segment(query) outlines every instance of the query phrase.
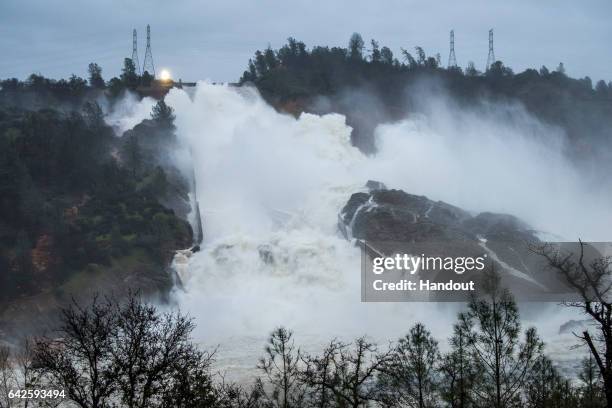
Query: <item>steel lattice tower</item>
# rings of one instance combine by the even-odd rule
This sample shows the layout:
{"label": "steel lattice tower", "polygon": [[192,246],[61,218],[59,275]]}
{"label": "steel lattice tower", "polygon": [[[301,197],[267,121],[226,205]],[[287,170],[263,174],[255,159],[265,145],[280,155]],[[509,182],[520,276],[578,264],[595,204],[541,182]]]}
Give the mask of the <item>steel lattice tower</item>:
{"label": "steel lattice tower", "polygon": [[155,70],[153,60],[152,52],[151,50],[150,25],[147,25],[147,44],[145,53],[145,57],[143,67],[143,75],[145,71],[146,71],[154,77],[155,77]]}
{"label": "steel lattice tower", "polygon": [[488,71],[492,65],[496,62],[494,51],[493,34],[493,29],[489,29],[489,49],[487,61],[486,70]]}
{"label": "steel lattice tower", "polygon": [[448,61],[448,68],[453,68],[457,67],[457,64],[454,44],[455,46],[454,35],[454,30],[450,30],[450,51]]}
{"label": "steel lattice tower", "polygon": [[137,32],[135,28],[133,31],[133,43],[132,60],[137,72],[139,75],[141,74],[139,61],[137,47]]}

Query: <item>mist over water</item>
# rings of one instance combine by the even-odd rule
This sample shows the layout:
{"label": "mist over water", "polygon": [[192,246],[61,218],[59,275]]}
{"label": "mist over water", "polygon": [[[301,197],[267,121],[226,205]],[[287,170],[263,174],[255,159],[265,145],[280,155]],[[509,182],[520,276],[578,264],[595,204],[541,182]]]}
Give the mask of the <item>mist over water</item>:
{"label": "mist over water", "polygon": [[[487,211],[513,214],[521,218],[537,230],[551,234],[562,240],[609,241],[612,224],[612,217],[609,210],[610,192],[603,188],[601,167],[598,174],[589,174],[580,170],[568,160],[566,153],[568,149],[566,137],[560,129],[541,123],[518,104],[493,104],[485,102],[478,106],[467,108],[458,107],[446,98],[423,96],[426,114],[402,122],[378,126],[376,140],[379,150],[374,160],[379,179],[394,180],[389,183],[414,194],[423,194],[475,212]],[[407,157],[403,166],[398,156]]]}
{"label": "mist over water", "polygon": [[[177,134],[192,162],[204,231],[202,250],[192,256],[180,272],[185,288],[174,293],[180,307],[197,319],[197,337],[207,344],[221,343],[220,361],[228,367],[253,368],[268,331],[281,324],[295,330],[298,342],[312,348],[336,336],[345,339],[364,334],[384,342],[402,335],[415,321],[423,321],[441,341],[449,336],[458,308],[456,304],[360,303],[360,253],[337,232],[338,214],[352,193],[362,190],[366,181],[372,179],[413,194],[420,194],[474,211],[506,212],[520,217],[539,230],[565,239],[608,240],[612,222],[608,212],[609,194],[589,189],[591,176],[580,172],[565,158],[565,136],[557,129],[538,122],[520,106],[484,104],[469,108],[455,106],[444,97],[423,95],[424,113],[378,127],[375,133],[377,153],[368,157],[350,144],[350,131],[343,116],[302,114],[299,119],[277,112],[263,101],[254,89],[214,85],[200,82],[192,95],[174,88],[165,99],[175,110]],[[558,336],[559,325],[576,316],[554,304],[539,314],[526,313],[526,323],[535,324],[548,344],[548,352],[562,359],[572,335]]]}
{"label": "mist over water", "polygon": [[379,319],[371,309],[359,304],[359,252],[338,234],[336,225],[338,213],[352,192],[360,190],[364,183],[358,173],[368,159],[350,144],[350,131],[341,115],[316,116],[305,114],[298,121],[287,115],[280,115],[264,102],[252,88],[238,89],[200,84],[192,99],[180,92],[170,94],[166,100],[177,112],[176,122],[180,136],[192,149],[198,194],[205,232],[204,249],[192,258],[184,278],[187,292],[179,295],[181,304],[196,315],[208,337],[245,336],[263,336],[276,325],[285,324],[302,333],[330,333],[335,331],[363,334],[365,321]]}
{"label": "mist over water", "polygon": [[104,99],[100,101],[102,105],[107,113],[106,120],[109,125],[115,129],[116,134],[120,136],[127,130],[131,129],[145,119],[150,119],[153,106],[156,104],[156,100],[150,97],[144,97],[139,101],[138,96],[131,92],[126,91],[122,99],[111,107],[107,106]]}

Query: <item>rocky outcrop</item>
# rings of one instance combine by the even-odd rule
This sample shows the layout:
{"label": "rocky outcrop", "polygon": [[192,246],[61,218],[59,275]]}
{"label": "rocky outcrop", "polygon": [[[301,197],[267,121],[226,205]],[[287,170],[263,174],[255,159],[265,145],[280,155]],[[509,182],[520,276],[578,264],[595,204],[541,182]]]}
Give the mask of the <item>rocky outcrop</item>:
{"label": "rocky outcrop", "polygon": [[[387,256],[399,253],[419,254],[424,253],[432,256],[453,257],[471,257],[484,256],[501,273],[503,284],[527,299],[540,300],[542,292],[554,294],[565,289],[565,285],[558,276],[546,268],[543,260],[529,249],[531,245],[540,243],[535,231],[523,221],[512,215],[485,212],[475,215],[463,209],[441,201],[433,201],[424,196],[413,195],[400,190],[388,189],[382,183],[369,181],[366,186],[369,192],[358,192],[351,196],[339,215],[339,228],[347,239],[367,242],[369,248]],[[482,273],[468,272],[455,278],[465,281],[482,279]],[[442,274],[433,277],[443,280]]]}
{"label": "rocky outcrop", "polygon": [[440,201],[435,202],[423,196],[418,196],[406,193],[400,190],[389,190],[385,188],[372,189],[373,182],[369,182],[370,193],[359,192],[352,195],[341,213],[341,220],[348,228],[351,238],[366,239],[372,241],[407,241],[457,239],[476,236],[469,229],[462,227],[464,222],[472,218],[466,211]]}

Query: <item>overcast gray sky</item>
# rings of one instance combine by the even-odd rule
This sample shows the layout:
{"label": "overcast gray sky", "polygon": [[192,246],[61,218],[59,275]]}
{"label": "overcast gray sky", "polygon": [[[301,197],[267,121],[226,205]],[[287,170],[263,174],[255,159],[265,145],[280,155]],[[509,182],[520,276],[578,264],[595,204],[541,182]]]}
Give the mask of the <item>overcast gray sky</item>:
{"label": "overcast gray sky", "polygon": [[14,77],[23,78],[36,71],[50,77],[66,77],[73,73],[85,77],[87,64],[94,61],[101,65],[106,79],[119,74],[123,58],[131,56],[132,28],[138,29],[140,63],[144,60],[146,24],[152,24],[152,50],[157,71],[167,68],[175,79],[194,80],[234,81],[238,79],[254,51],[270,45],[277,49],[290,35],[304,42],[310,47],[314,45],[345,46],[352,32],[360,32],[367,42],[373,37],[399,55],[400,47],[412,49],[419,44],[430,54],[441,53],[444,65],[447,61],[449,29],[455,29],[457,61],[463,68],[472,60],[483,70],[487,56],[487,30],[495,28],[495,56],[517,71],[543,65],[554,68],[563,60],[569,75],[582,77],[588,74],[594,80],[612,80],[612,2],[608,0],[573,1],[557,0],[531,0],[499,1],[486,0],[442,1],[380,0],[376,1],[332,0],[321,2],[298,0],[237,1],[233,0],[206,1],[186,0],[0,0],[0,78]]}

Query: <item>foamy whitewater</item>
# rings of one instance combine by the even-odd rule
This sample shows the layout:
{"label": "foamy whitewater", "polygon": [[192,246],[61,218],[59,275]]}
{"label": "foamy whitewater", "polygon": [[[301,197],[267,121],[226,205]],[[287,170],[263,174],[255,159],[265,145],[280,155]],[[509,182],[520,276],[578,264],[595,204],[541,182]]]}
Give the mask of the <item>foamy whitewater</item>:
{"label": "foamy whitewater", "polygon": [[139,101],[137,96],[130,92],[126,92],[123,98],[110,109],[106,106],[105,102],[100,104],[107,110],[106,121],[110,126],[114,128],[116,133],[120,136],[127,130],[131,129],[145,119],[149,119],[153,107],[156,103],[156,100],[150,97],[143,98]]}
{"label": "foamy whitewater", "polygon": [[[378,180],[393,188],[447,202],[475,212],[483,211],[504,212],[517,215],[539,230],[567,239],[608,240],[612,225],[604,194],[587,190],[584,178],[563,158],[564,136],[559,130],[539,123],[518,106],[485,106],[476,112],[458,108],[441,98],[431,98],[426,115],[413,116],[397,123],[380,125],[376,132],[377,154],[367,157],[350,144],[350,130],[341,114],[318,116],[304,113],[298,118],[276,112],[252,89],[200,83],[192,94],[174,88],[165,99],[175,109],[177,134],[185,149],[177,153],[182,168],[194,168],[196,189],[204,228],[203,248],[178,267],[185,290],[176,290],[174,295],[181,309],[197,319],[196,337],[206,346],[220,345],[218,364],[233,377],[253,368],[262,351],[267,333],[280,324],[295,330],[296,341],[312,351],[335,336],[346,340],[366,333],[383,344],[406,333],[412,324],[422,320],[441,341],[449,336],[459,306],[447,304],[360,303],[360,252],[337,232],[338,214],[352,193],[362,190],[366,180]],[[567,347],[574,342],[572,335],[558,335],[559,326],[570,319],[581,318],[554,304],[523,314],[525,326],[534,324],[548,344],[547,351],[559,362],[576,360],[576,355],[568,356]],[[123,124],[132,123],[135,115],[127,113],[125,118],[114,118]],[[261,254],[275,262],[264,263]]]}

